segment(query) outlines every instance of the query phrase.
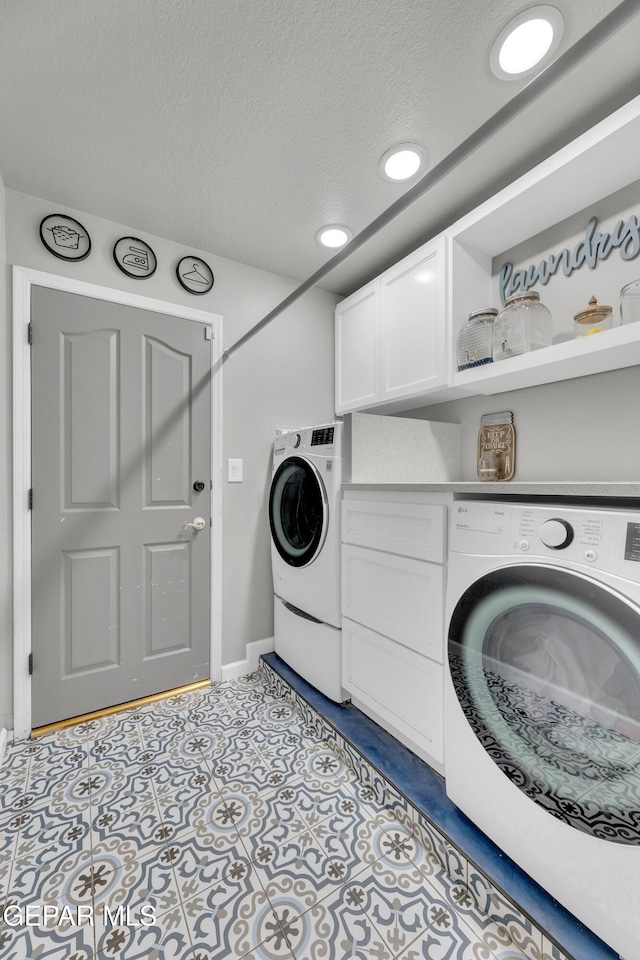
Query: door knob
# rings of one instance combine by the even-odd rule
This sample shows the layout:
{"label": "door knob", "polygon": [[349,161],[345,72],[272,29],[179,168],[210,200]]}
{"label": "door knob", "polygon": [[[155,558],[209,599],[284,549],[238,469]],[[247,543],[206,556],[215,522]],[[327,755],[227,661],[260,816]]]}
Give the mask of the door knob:
{"label": "door knob", "polygon": [[197,531],[202,530],[206,525],[205,519],[201,517],[197,517],[193,522],[185,522],[183,525],[183,530],[190,527]]}

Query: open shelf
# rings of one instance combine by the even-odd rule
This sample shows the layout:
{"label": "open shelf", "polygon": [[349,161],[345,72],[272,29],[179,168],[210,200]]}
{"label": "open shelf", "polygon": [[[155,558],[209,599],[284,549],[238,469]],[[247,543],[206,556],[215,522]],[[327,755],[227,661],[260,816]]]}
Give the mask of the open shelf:
{"label": "open shelf", "polygon": [[[470,313],[485,304],[499,305],[498,268],[517,251],[531,264],[546,258],[549,243],[554,254],[566,245],[570,250],[577,240],[572,231],[582,231],[593,214],[605,220],[596,229],[611,230],[617,217],[615,202],[636,204],[640,195],[639,169],[633,157],[640,134],[640,96],[632,101],[458,221],[447,230],[451,268],[449,299],[452,362],[455,366],[455,345],[458,333]],[[599,262],[597,273],[585,267],[566,279],[559,270],[546,286],[535,285],[554,318],[554,331],[558,342],[546,348],[469,370],[450,373],[451,397],[489,395],[586,376],[640,364],[640,324],[631,324],[583,338],[571,339],[573,314],[585,305],[594,291],[601,303],[615,304],[619,289],[640,271],[615,253]]]}
{"label": "open shelf", "polygon": [[490,395],[604,372],[640,364],[640,324],[629,324],[589,336],[566,341],[538,350],[453,374],[452,385],[458,395]]}

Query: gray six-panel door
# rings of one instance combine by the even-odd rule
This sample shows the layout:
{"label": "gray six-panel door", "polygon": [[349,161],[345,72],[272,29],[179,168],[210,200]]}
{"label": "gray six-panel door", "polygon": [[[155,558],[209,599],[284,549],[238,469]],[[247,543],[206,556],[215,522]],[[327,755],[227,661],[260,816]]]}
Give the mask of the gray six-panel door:
{"label": "gray six-panel door", "polygon": [[[47,288],[32,288],[32,348],[32,609],[33,631],[32,723],[35,727],[129,701],[209,677],[211,392],[211,340],[206,338],[207,325]],[[204,530],[183,526],[197,518],[205,519]]]}

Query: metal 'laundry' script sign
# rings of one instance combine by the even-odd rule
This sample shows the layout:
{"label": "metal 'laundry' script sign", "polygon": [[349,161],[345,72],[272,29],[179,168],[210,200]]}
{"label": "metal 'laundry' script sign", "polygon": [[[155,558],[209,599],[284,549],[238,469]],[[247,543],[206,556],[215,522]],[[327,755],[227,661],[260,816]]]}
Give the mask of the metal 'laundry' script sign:
{"label": "metal 'laundry' script sign", "polygon": [[560,267],[565,276],[569,277],[573,272],[585,265],[594,270],[600,260],[606,260],[614,249],[619,249],[622,260],[633,260],[640,252],[640,228],[636,215],[631,215],[627,221],[620,220],[611,232],[597,232],[597,217],[592,217],[587,224],[584,236],[571,251],[565,248],[537,264],[532,264],[528,268],[515,270],[512,263],[506,262],[500,272],[499,284],[502,303],[520,291],[524,293],[537,283],[546,284],[556,273]]}

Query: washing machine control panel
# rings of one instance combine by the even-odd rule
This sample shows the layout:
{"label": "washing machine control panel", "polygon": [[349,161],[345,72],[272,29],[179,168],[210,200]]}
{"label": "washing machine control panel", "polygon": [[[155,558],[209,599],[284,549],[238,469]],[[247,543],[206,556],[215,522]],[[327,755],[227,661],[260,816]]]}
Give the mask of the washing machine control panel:
{"label": "washing machine control panel", "polygon": [[518,535],[522,538],[528,538],[551,549],[563,549],[574,543],[586,547],[597,547],[602,541],[604,521],[601,515],[574,512],[568,510],[564,513],[539,508],[525,509],[517,510],[514,519],[517,524]]}
{"label": "washing machine control panel", "polygon": [[557,506],[548,508],[515,508],[512,519],[510,545],[514,553],[549,557],[555,556],[615,574],[640,583],[640,513],[602,509],[598,510],[563,508]]}
{"label": "washing machine control panel", "polygon": [[543,522],[540,526],[539,531],[539,536],[542,543],[549,548],[559,550],[566,548],[574,540],[574,532],[573,528],[569,522],[563,519],[557,518],[552,518]]}
{"label": "washing machine control panel", "polygon": [[640,561],[640,520],[627,523],[626,528],[625,550],[624,559],[636,562]]}
{"label": "washing machine control panel", "polygon": [[550,552],[561,551],[571,559],[593,563],[597,558],[602,541],[605,521],[601,515],[569,510],[560,512],[557,508],[528,508],[514,510],[512,533],[513,542],[521,552],[525,543],[527,552],[544,555]]}
{"label": "washing machine control panel", "polygon": [[449,549],[452,554],[459,553],[475,556],[518,557],[534,563],[536,558],[556,559],[608,571],[640,584],[640,510],[621,510],[614,508],[565,505],[509,504],[504,502],[462,501],[453,504]]}

